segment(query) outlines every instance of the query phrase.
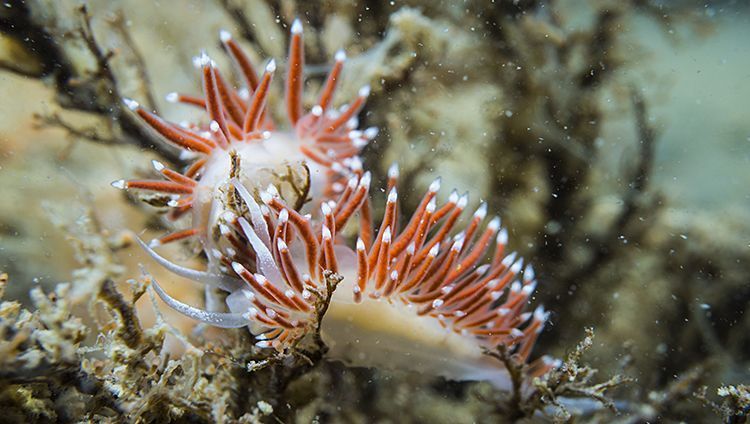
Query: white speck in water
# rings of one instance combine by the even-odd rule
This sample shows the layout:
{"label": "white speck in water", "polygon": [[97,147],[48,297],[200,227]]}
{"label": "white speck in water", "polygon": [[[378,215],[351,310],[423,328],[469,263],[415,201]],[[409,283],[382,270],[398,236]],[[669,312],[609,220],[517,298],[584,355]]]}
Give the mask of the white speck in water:
{"label": "white speck in water", "polygon": [[273,407],[268,403],[264,401],[260,401],[257,403],[258,409],[259,411],[266,415],[270,415],[273,411]]}

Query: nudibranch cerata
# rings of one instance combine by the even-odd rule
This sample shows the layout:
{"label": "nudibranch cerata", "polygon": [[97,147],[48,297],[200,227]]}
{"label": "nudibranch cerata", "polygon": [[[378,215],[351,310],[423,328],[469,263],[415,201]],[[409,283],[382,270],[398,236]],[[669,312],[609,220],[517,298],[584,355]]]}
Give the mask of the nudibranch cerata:
{"label": "nudibranch cerata", "polygon": [[[169,196],[172,219],[191,212],[191,227],[140,245],[159,263],[176,274],[226,292],[226,312],[199,309],[176,300],[153,281],[154,290],[169,306],[198,321],[224,328],[248,327],[261,347],[283,350],[317,327],[316,301],[332,272],[343,278],[333,294],[320,328],[331,358],[362,366],[402,367],[461,380],[487,380],[502,388],[509,384],[505,369],[482,351],[505,345],[525,362],[549,315],[540,307],[526,311],[536,284],[533,268],[514,253],[506,253],[508,234],[497,217],[487,219],[487,204],[480,205],[465,225],[459,225],[469,197],[452,191],[445,203],[438,205],[439,178],[433,182],[410,217],[398,206],[398,168],[394,164],[388,172],[385,209],[376,226],[371,211],[371,173],[364,171],[358,152],[378,134],[374,127],[359,131],[357,117],[368,96],[370,87],[363,87],[352,102],[334,109],[333,97],[346,57],[338,51],[315,105],[307,112],[303,106],[304,52],[302,23],[297,19],[292,25],[284,94],[289,129],[277,129],[267,107],[276,62],[270,60],[259,78],[250,60],[227,31],[220,32],[221,42],[240,72],[245,87],[235,89],[205,53],[195,60],[202,73],[204,97],[170,93],[166,99],[205,108],[210,123],[178,125],[165,121],[130,99],[123,100],[154,131],[196,158],[182,173],[153,162],[161,180],[115,180],[113,187],[130,190],[146,190]],[[199,271],[175,264],[154,251],[160,244],[196,237],[208,259],[207,270]],[[554,361],[543,356],[530,364],[529,373],[539,376],[554,366]],[[342,234],[346,226],[359,231],[355,243]]]}

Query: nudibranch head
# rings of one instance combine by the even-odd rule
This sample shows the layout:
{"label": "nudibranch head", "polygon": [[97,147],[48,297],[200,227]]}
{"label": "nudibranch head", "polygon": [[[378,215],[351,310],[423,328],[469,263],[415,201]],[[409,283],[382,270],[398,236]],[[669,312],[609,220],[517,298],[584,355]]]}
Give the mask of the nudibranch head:
{"label": "nudibranch head", "polygon": [[[276,130],[266,111],[269,83],[277,65],[271,60],[259,79],[245,56],[227,32],[220,33],[223,44],[241,70],[252,97],[231,89],[207,56],[197,59],[203,74],[205,99],[173,94],[168,98],[205,107],[210,119],[209,126],[169,124],[127,99],[126,104],[156,131],[175,144],[199,156],[182,174],[155,163],[154,167],[166,181],[116,181],[115,187],[151,190],[175,196],[170,202],[176,216],[193,209],[193,227],[141,245],[155,260],[174,273],[226,292],[227,312],[204,310],[179,302],[153,281],[154,290],[169,306],[197,320],[220,327],[249,327],[259,346],[283,350],[319,328],[333,358],[364,366],[401,366],[458,379],[489,380],[501,387],[509,382],[503,367],[485,355],[483,350],[505,345],[526,362],[548,316],[542,307],[526,312],[537,283],[533,269],[514,253],[506,254],[508,235],[497,216],[488,220],[486,203],[479,206],[465,225],[460,224],[469,196],[452,192],[445,203],[438,206],[439,178],[432,183],[409,218],[403,219],[398,199],[398,166],[389,168],[384,213],[376,226],[371,208],[371,174],[364,171],[358,155],[360,148],[376,135],[376,130],[356,131],[356,117],[370,90],[365,87],[353,102],[336,111],[331,109],[332,96],[346,56],[338,52],[317,104],[305,115],[301,107],[303,54],[301,24],[296,20],[292,29],[285,98],[291,131]],[[174,264],[153,250],[160,244],[197,235],[210,264],[205,272]],[[529,373],[540,376],[555,364],[542,357],[531,364]],[[346,226],[358,228],[358,239],[351,245],[341,233]],[[330,298],[323,299],[332,277],[340,282]],[[326,300],[324,321],[319,306]]]}

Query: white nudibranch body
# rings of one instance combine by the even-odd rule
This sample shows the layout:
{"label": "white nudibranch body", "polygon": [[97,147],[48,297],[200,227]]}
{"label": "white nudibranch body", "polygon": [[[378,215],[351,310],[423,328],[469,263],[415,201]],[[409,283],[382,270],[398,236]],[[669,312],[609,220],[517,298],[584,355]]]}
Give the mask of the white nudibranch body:
{"label": "white nudibranch body", "polygon": [[[439,178],[432,183],[411,216],[403,216],[398,204],[398,167],[394,164],[388,171],[385,210],[378,223],[373,222],[370,172],[363,171],[359,150],[378,134],[375,128],[357,130],[357,116],[371,90],[365,86],[351,103],[335,110],[331,103],[346,55],[338,51],[316,103],[303,112],[303,61],[302,24],[297,20],[292,27],[285,88],[286,111],[291,130],[277,130],[266,107],[275,61],[270,61],[260,77],[229,32],[222,31],[219,38],[241,72],[246,87],[233,89],[205,53],[195,61],[203,76],[204,98],[170,92],[167,100],[204,107],[210,119],[208,125],[172,124],[143,109],[137,102],[127,99],[123,103],[168,141],[195,155],[195,161],[180,173],[157,162],[153,163],[162,180],[114,181],[116,188],[146,190],[165,195],[174,219],[191,212],[193,226],[140,245],[159,263],[174,273],[226,293],[226,311],[204,310],[179,302],[153,281],[153,289],[169,306],[201,322],[226,328],[248,327],[255,336],[258,347],[283,350],[313,332],[322,318],[322,334],[331,358],[362,366],[396,367],[431,373],[454,379],[487,380],[502,388],[509,383],[504,368],[482,352],[504,344],[526,362],[548,316],[541,307],[524,313],[536,285],[533,269],[514,254],[504,254],[508,236],[498,217],[487,219],[488,207],[483,204],[459,227],[469,196],[452,192],[446,203],[438,205]],[[197,236],[209,261],[205,272],[186,268],[167,260],[154,250],[158,245]],[[325,302],[328,281],[343,278],[335,289],[324,318],[319,315],[321,302]],[[543,357],[531,363],[529,373],[539,376],[555,365]],[[356,244],[341,234],[346,226],[359,229]]]}
{"label": "white nudibranch body", "polygon": [[296,209],[309,208],[309,198],[323,198],[330,179],[329,168],[308,159],[301,151],[300,147],[308,141],[301,140],[291,133],[275,131],[263,138],[249,143],[237,144],[228,150],[216,149],[207,157],[203,172],[193,191],[193,225],[208,228],[217,222],[222,213],[226,211],[226,195],[232,175],[249,192],[259,199],[259,193],[271,185],[275,187],[286,202]]}

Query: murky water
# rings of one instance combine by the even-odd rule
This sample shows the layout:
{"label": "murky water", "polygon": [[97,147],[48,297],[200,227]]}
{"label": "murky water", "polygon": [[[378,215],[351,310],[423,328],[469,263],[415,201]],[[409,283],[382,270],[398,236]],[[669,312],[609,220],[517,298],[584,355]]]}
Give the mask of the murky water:
{"label": "murky water", "polygon": [[[750,7],[737,1],[708,2],[472,1],[347,2],[122,0],[89,2],[87,16],[73,3],[7,2],[0,15],[0,273],[8,274],[0,323],[0,374],[13,376],[0,384],[0,404],[14,419],[84,417],[85,406],[59,404],[68,370],[97,382],[111,416],[136,412],[161,423],[153,382],[174,371],[164,391],[175,417],[232,422],[241,416],[288,422],[494,422],[527,416],[542,423],[565,413],[525,382],[512,397],[514,383],[558,365],[594,327],[594,340],[579,364],[599,369],[593,380],[576,373],[567,384],[553,372],[543,379],[580,422],[708,422],[719,418],[706,400],[725,405],[723,420],[746,416],[750,375],[750,111]],[[348,228],[332,228],[339,258],[336,268],[345,279],[320,316],[290,313],[324,325],[304,327],[313,345],[295,344],[275,326],[262,330],[284,343],[252,338],[248,331],[207,328],[173,310],[149,291],[115,314],[108,289],[116,287],[128,301],[147,271],[174,297],[197,308],[224,310],[224,295],[208,295],[196,284],[163,269],[134,242],[134,234],[148,241],[192,224],[164,218],[167,199],[124,192],[109,185],[115,180],[154,178],[153,158],[182,172],[194,159],[171,147],[120,102],[128,96],[169,121],[195,123],[204,137],[212,137],[207,111],[164,100],[173,90],[201,97],[204,89],[194,59],[204,50],[225,76],[238,104],[246,84],[220,46],[219,29],[230,31],[260,71],[271,56],[279,62],[265,113],[279,125],[267,131],[288,130],[287,48],[295,16],[304,28],[306,71],[300,109],[311,116],[338,48],[348,56],[333,103],[343,112],[367,83],[372,92],[350,129],[380,128],[372,140],[355,131],[337,134],[357,148],[340,159],[336,190],[362,183],[361,172],[350,160],[360,147],[365,170],[370,172],[374,243],[382,241],[391,163],[399,163],[398,218],[391,222],[394,244],[426,209],[418,204],[437,176],[443,187],[435,196],[436,210],[449,214],[458,203],[468,209],[444,238],[434,229],[436,263],[417,279],[402,250],[383,260],[377,250],[369,253],[374,285],[361,304],[350,298],[358,277],[356,236],[367,240],[359,204]],[[157,252],[180,266],[208,271],[229,286],[243,279],[233,262],[267,275],[244,228],[210,227],[221,213],[206,214],[206,232],[215,236],[158,246]],[[51,313],[29,290],[51,291],[62,282],[72,282],[60,322],[80,320],[89,327],[74,342],[48,320],[50,338],[64,340],[64,348],[40,348],[42,328],[17,319],[15,299],[28,309]],[[519,317],[512,325],[484,315],[470,326],[473,301],[450,303],[453,289],[465,300],[476,294],[461,291],[477,282],[459,278],[468,268],[482,281],[512,251],[517,251],[488,282],[486,310]],[[475,210],[479,227],[495,240],[494,215],[502,217],[504,253],[480,252],[473,263],[463,241]],[[310,218],[322,251],[325,238],[319,203],[329,200],[336,214],[342,209],[312,175],[309,202],[294,202]],[[139,342],[155,348],[140,352],[115,330],[135,316],[137,332],[165,322],[175,330],[163,339],[146,329]],[[592,396],[594,385],[617,376],[634,379],[605,393],[622,412],[615,416]],[[250,222],[261,240],[260,219],[244,208],[230,209],[218,182],[204,209],[219,204]],[[532,352],[523,343],[546,315],[520,315],[541,305],[551,313]],[[505,351],[533,364],[514,379],[507,376]],[[426,286],[396,297],[399,271]],[[242,262],[224,238],[232,230],[252,253]],[[233,285],[230,312],[254,308]],[[296,160],[297,148],[275,150],[274,165]],[[304,249],[287,235],[297,267],[307,267]],[[31,368],[47,393],[13,373]],[[39,356],[55,365],[36,369],[27,359]],[[8,393],[25,393],[41,402],[23,404]],[[268,261],[282,262],[279,249],[269,243]],[[298,167],[323,176],[327,165]],[[79,383],[69,394],[77,400],[86,397]],[[14,335],[29,333],[34,343],[19,342]],[[278,140],[309,134],[297,128]],[[264,173],[263,182],[290,179]],[[513,293],[526,293],[516,311]],[[331,269],[333,263],[323,255],[318,264]],[[230,172],[230,159],[214,175]],[[417,248],[415,260],[432,260]],[[256,350],[268,344],[283,353]],[[284,266],[274,277],[290,279]],[[178,361],[167,366],[166,352]]]}

